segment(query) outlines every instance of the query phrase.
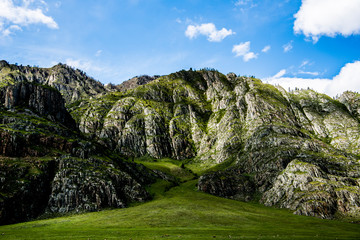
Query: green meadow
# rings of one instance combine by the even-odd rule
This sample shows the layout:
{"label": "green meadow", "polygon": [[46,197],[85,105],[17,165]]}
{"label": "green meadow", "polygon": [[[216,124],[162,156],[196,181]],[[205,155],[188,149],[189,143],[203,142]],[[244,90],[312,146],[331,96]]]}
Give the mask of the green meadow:
{"label": "green meadow", "polygon": [[360,239],[360,224],[351,223],[337,220],[325,220],[312,217],[298,216],[293,214],[287,210],[266,207],[257,203],[247,203],[216,197],[196,190],[197,180],[190,180],[192,173],[187,171],[170,161],[160,161],[156,163],[147,163],[147,167],[155,169],[161,169],[166,172],[172,173],[181,180],[179,185],[160,180],[147,189],[154,195],[153,200],[145,203],[134,204],[128,208],[120,209],[110,209],[96,212],[70,215],[51,219],[47,219],[5,226],[0,226],[0,239],[133,239],[264,239]]}

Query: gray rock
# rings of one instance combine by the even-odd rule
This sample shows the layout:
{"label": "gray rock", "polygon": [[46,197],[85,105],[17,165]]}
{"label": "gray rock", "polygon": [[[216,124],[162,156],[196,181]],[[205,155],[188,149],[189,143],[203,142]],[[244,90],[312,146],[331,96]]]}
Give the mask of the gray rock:
{"label": "gray rock", "polygon": [[59,213],[93,211],[111,207],[115,208],[124,207],[129,203],[135,201],[142,202],[149,199],[149,195],[141,185],[128,174],[118,169],[113,164],[105,164],[99,159],[94,158],[84,159],[79,159],[64,156],[60,159],[58,169],[52,182],[51,191],[47,208],[50,213]]}
{"label": "gray rock", "polygon": [[286,168],[276,179],[272,187],[263,195],[262,202],[268,206],[277,206],[293,210],[295,214],[313,216],[324,218],[333,218],[336,214],[344,216],[359,217],[360,209],[360,187],[357,179],[346,177],[340,177],[325,173],[316,165],[309,163],[302,162],[298,160],[293,160]]}

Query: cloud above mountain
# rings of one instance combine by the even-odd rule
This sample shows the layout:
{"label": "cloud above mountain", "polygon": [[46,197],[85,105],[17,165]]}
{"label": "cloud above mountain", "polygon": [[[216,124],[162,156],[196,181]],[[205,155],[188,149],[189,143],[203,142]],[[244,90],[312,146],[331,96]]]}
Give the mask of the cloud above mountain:
{"label": "cloud above mountain", "polygon": [[347,36],[360,33],[360,0],[347,0],[343,1],[335,0],[302,0],[302,4],[299,11],[293,16],[295,17],[294,28],[295,33],[301,34],[301,33],[310,38],[316,43],[321,36],[327,36],[334,37],[337,35]]}
{"label": "cloud above mountain", "polygon": [[[43,24],[52,29],[57,29],[58,25],[52,17],[45,15],[44,10],[39,7],[31,8],[31,3],[35,1],[25,1],[27,0],[22,1],[22,4],[16,3],[19,1],[5,0],[0,0],[0,31],[3,36],[8,36],[16,30],[21,30],[21,26],[27,26],[33,24]],[[45,4],[45,2],[41,1],[42,4]]]}
{"label": "cloud above mountain", "polygon": [[208,41],[213,42],[220,42],[225,38],[236,33],[231,30],[231,29],[222,28],[221,30],[217,30],[215,24],[211,23],[204,23],[206,24],[196,25],[189,25],[186,30],[185,35],[190,39],[196,38],[200,35],[208,36],[207,37]]}
{"label": "cloud above mountain", "polygon": [[235,53],[235,57],[242,57],[244,62],[248,62],[249,60],[257,58],[257,55],[259,54],[254,54],[256,53],[250,51],[250,41],[246,41],[248,42],[241,43],[233,46],[232,52]]}
{"label": "cloud above mountain", "polygon": [[348,90],[360,92],[360,61],[356,61],[352,63],[347,63],[340,71],[340,73],[331,79],[322,78],[308,79],[310,78],[305,78],[283,77],[286,73],[286,69],[283,69],[273,76],[265,79],[263,81],[272,84],[277,84],[287,89],[294,89],[295,87],[304,89],[309,88],[326,94],[330,96],[335,96],[344,92]]}

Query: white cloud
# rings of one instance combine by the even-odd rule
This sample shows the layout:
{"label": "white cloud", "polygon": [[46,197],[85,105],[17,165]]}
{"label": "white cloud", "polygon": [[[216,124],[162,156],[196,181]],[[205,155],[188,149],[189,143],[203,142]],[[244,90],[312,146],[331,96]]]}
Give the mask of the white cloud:
{"label": "white cloud", "polygon": [[283,45],[283,49],[285,53],[290,51],[293,47],[292,43],[294,42],[292,41],[288,42],[287,44]]}
{"label": "white cloud", "polygon": [[95,71],[97,72],[102,71],[102,68],[99,67],[95,65],[91,62],[90,61],[86,61],[78,60],[80,59],[75,60],[71,58],[67,58],[69,59],[66,59],[65,64],[74,68],[77,68],[84,71]]}
{"label": "white cloud", "polygon": [[302,74],[315,76],[319,76],[321,74],[319,72],[315,72],[303,71],[301,70],[297,73]]}
{"label": "white cloud", "polygon": [[281,70],[271,78],[276,78],[274,79],[279,78],[280,78],[284,76],[286,74],[286,70],[284,69]]}
{"label": "white cloud", "polygon": [[[41,8],[30,9],[30,5],[35,1],[33,0],[23,0],[23,5],[15,4],[13,0],[0,0],[0,25],[5,26],[10,26],[2,29],[2,35],[9,35],[11,32],[11,30],[19,30],[20,26],[26,26],[32,24],[43,24],[50,28],[57,29],[58,25],[57,24],[52,17],[46,16]],[[16,28],[11,28],[11,26],[18,26]],[[41,0],[41,4],[45,3]]]}
{"label": "white cloud", "polygon": [[95,54],[96,57],[99,57],[101,55],[103,51],[102,50],[98,50]]}
{"label": "white cloud", "polygon": [[235,2],[235,6],[240,6],[248,4],[249,1],[252,1],[250,0],[239,0]]}
{"label": "white cloud", "polygon": [[246,62],[250,61],[249,60],[257,58],[257,54],[256,54],[253,52],[249,52],[247,53],[243,56],[243,60]]}
{"label": "white cloud", "polygon": [[0,31],[2,31],[2,36],[6,37],[12,34],[15,30],[19,31],[23,30],[17,25],[11,25],[11,26],[3,30],[0,27]]}
{"label": "white cloud", "polygon": [[271,47],[272,46],[268,45],[264,47],[261,51],[265,53],[269,51],[271,48]]}
{"label": "white cloud", "polygon": [[299,67],[300,68],[302,68],[308,65],[309,63],[309,61],[308,60],[304,60]]}
{"label": "white cloud", "polygon": [[235,6],[238,7],[240,7],[240,10],[245,11],[246,9],[250,9],[258,6],[256,5],[258,4],[254,4],[253,1],[254,0],[239,0],[235,2]]}
{"label": "white cloud", "polygon": [[354,34],[360,34],[360,0],[302,0],[302,4],[299,11],[294,16],[296,19],[294,23],[294,31],[299,34],[302,33],[307,37],[311,37],[315,44],[322,35],[333,37],[339,34],[341,35],[348,36]]}
{"label": "white cloud", "polygon": [[250,52],[250,41],[246,41],[248,42],[238,44],[233,46],[232,52],[235,53],[235,57],[240,57],[242,56],[244,61],[246,62],[252,59],[257,58],[257,54]]}
{"label": "white cloud", "polygon": [[200,35],[204,35],[208,37],[208,41],[213,42],[219,42],[223,40],[227,36],[235,34],[231,29],[228,30],[224,28],[218,31],[213,23],[205,23],[207,24],[195,25],[189,25],[185,33],[186,36],[191,39],[195,38]]}
{"label": "white cloud", "polygon": [[[278,84],[287,89],[293,89],[296,87],[305,89],[309,87],[310,88],[322,93],[324,93],[330,96],[335,96],[344,92],[348,90],[353,91],[360,92],[360,61],[354,61],[356,62],[346,64],[341,70],[339,74],[331,79],[321,78],[312,79],[306,78],[297,78],[283,77],[286,72],[287,71],[282,70],[277,74],[272,77],[266,78],[265,77],[264,81],[272,84]],[[281,71],[285,71],[284,74],[279,74],[283,72]]]}
{"label": "white cloud", "polygon": [[343,67],[338,75],[333,78],[332,84],[331,84],[327,86],[326,91],[332,94],[339,93],[341,93],[347,90],[350,90],[360,92],[360,61],[357,61],[353,63],[348,63]]}

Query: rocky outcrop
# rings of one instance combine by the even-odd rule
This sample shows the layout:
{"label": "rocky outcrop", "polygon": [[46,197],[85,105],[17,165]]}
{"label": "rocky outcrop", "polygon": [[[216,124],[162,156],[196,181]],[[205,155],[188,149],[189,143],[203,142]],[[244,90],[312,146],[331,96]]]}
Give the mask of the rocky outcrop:
{"label": "rocky outcrop", "polygon": [[86,75],[84,72],[78,69],[74,69],[64,64],[59,64],[49,68],[43,68],[8,64],[6,61],[2,61],[0,65],[0,87],[6,85],[12,85],[12,84],[26,81],[32,83],[51,86],[59,91],[62,95],[67,105],[75,101],[88,98],[99,94],[103,94],[107,91],[103,84]]}
{"label": "rocky outcrop", "polygon": [[256,187],[252,178],[252,176],[244,174],[238,169],[227,169],[229,170],[220,171],[213,173],[201,176],[198,182],[198,189],[201,191],[218,196],[232,199],[236,200],[247,201],[253,200],[255,196],[256,192]]}
{"label": "rocky outcrop", "polygon": [[4,86],[0,90],[0,220],[0,224],[8,224],[33,219],[45,213],[54,214],[72,212],[94,211],[111,207],[125,207],[131,202],[148,200],[149,196],[144,187],[154,181],[155,175],[148,173],[146,169],[130,164],[124,163],[120,157],[108,157],[108,152],[96,143],[87,139],[79,132],[73,119],[66,109],[61,94],[55,89],[51,87],[24,81]]}
{"label": "rocky outcrop", "polygon": [[64,155],[59,161],[59,165],[51,186],[51,193],[47,207],[48,211],[52,213],[59,213],[93,211],[111,207],[114,208],[124,207],[131,202],[142,202],[149,199],[149,195],[142,186],[127,173],[116,168],[114,164],[108,163],[95,158],[83,159],[78,159]]}
{"label": "rocky outcrop", "polygon": [[37,156],[37,157],[44,156],[55,150],[70,153],[78,145],[76,141],[70,141],[66,138],[72,139],[76,138],[76,123],[66,109],[64,105],[64,101],[61,95],[57,90],[50,87],[26,82],[21,82],[16,84],[7,86],[0,89],[0,134],[1,138],[0,145],[0,152],[2,156],[16,157]]}
{"label": "rocky outcrop", "polygon": [[119,164],[110,159],[104,160],[95,156],[86,159],[78,158],[68,155],[63,155],[59,157],[27,158],[4,158],[0,159],[0,179],[1,183],[0,188],[0,224],[8,224],[33,219],[44,214],[48,215],[74,212],[97,211],[106,208],[114,208],[125,207],[132,202],[142,202],[151,198],[143,186],[154,181],[156,175],[149,173],[146,169],[140,168],[141,171],[135,166]]}
{"label": "rocky outcrop", "polygon": [[[70,153],[79,146],[77,142],[69,141],[59,136],[51,136],[43,135],[39,133],[22,133],[18,131],[7,131],[0,128],[0,135],[1,139],[0,144],[0,153],[2,156],[15,157],[26,157],[30,156],[35,157],[42,157],[53,153],[54,150],[61,152],[66,152]],[[36,130],[39,131],[39,129]]]}
{"label": "rocky outcrop", "polygon": [[144,85],[160,77],[160,76],[157,75],[153,76],[143,75],[141,76],[137,76],[125,81],[118,85],[114,85],[110,84],[106,85],[105,87],[111,90],[125,91],[133,89],[139,86]]}
{"label": "rocky outcrop", "polygon": [[339,103],[340,102],[346,106],[347,110],[355,117],[359,120],[360,120],[360,94],[358,93],[353,92],[349,91],[347,91],[340,95],[340,96],[338,99]]}
{"label": "rocky outcrop", "polygon": [[324,218],[333,218],[336,214],[344,216],[360,217],[360,178],[342,177],[328,174],[319,167],[313,164],[299,161],[300,160],[293,160],[288,165],[275,180],[273,187],[263,194],[262,202],[268,206],[277,206],[293,210],[295,214],[314,216]]}
{"label": "rocky outcrop", "polygon": [[57,90],[45,85],[33,84],[25,82],[21,82],[16,84],[7,86],[1,89],[0,90],[0,102],[4,107],[5,109],[12,110],[16,108],[27,108],[38,115],[43,116],[52,121],[57,122],[62,124],[66,127],[72,129],[76,129],[76,123],[66,109],[64,105],[64,101],[61,95]]}

